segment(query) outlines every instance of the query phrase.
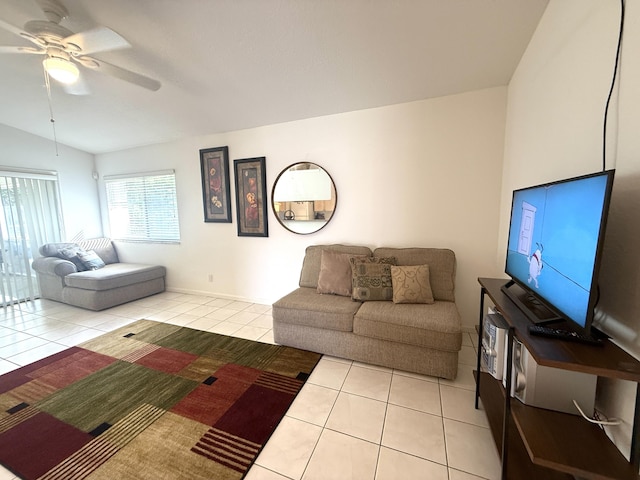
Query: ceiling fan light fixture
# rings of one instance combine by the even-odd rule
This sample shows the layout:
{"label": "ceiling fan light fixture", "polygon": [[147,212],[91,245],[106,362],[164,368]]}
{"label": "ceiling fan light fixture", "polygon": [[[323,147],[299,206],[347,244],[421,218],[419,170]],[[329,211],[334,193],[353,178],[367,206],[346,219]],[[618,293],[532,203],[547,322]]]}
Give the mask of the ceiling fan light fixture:
{"label": "ceiling fan light fixture", "polygon": [[75,64],[68,60],[55,57],[49,57],[42,61],[45,69],[50,76],[60,82],[66,84],[71,84],[77,81],[79,77],[79,70]]}

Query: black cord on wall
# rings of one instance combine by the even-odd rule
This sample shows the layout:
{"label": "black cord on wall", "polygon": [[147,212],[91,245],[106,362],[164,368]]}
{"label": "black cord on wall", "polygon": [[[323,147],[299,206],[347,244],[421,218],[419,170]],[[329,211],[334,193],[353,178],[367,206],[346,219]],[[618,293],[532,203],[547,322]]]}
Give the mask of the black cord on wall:
{"label": "black cord on wall", "polygon": [[602,164],[602,170],[606,171],[606,152],[607,144],[606,140],[607,132],[607,123],[609,107],[616,81],[620,55],[623,35],[625,14],[625,0],[620,0],[621,7],[620,14],[620,20],[618,40],[613,75],[611,84],[606,103],[604,116],[603,129],[603,141]]}

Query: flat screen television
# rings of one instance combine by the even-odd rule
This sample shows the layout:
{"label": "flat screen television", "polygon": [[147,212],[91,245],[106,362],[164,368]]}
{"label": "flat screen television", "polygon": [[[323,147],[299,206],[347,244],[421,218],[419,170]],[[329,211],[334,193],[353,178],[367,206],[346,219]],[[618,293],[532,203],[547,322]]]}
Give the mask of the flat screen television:
{"label": "flat screen television", "polygon": [[513,192],[505,271],[512,280],[502,289],[528,317],[534,324],[566,320],[572,322],[574,329],[589,335],[598,297],[598,275],[615,169],[516,190]]}

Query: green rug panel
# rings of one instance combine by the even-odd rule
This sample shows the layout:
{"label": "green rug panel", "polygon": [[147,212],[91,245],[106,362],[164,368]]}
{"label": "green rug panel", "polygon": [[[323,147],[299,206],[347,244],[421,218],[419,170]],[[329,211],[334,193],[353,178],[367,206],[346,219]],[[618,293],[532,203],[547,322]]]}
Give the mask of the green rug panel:
{"label": "green rug panel", "polygon": [[140,404],[149,404],[168,410],[200,383],[195,381],[153,370],[139,365],[118,361],[88,377],[69,386],[53,394],[46,399],[36,404],[37,408],[85,432],[89,432],[103,423],[114,424]]}

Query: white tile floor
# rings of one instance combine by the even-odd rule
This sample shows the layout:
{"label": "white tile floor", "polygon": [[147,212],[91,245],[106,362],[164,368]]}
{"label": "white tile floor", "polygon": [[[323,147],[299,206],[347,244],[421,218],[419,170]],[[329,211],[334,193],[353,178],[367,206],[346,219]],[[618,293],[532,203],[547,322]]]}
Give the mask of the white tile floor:
{"label": "white tile floor", "polygon": [[[450,381],[324,356],[247,475],[246,480],[400,480],[466,480],[499,478],[499,460],[484,412],[474,409],[474,383],[472,373],[475,363],[475,338],[465,332],[457,380]],[[273,343],[271,310],[269,306],[202,296],[167,292],[100,312],[93,312],[50,301],[42,300],[0,310],[0,375],[142,318],[265,342]],[[18,478],[0,467],[0,480],[13,480]]]}

